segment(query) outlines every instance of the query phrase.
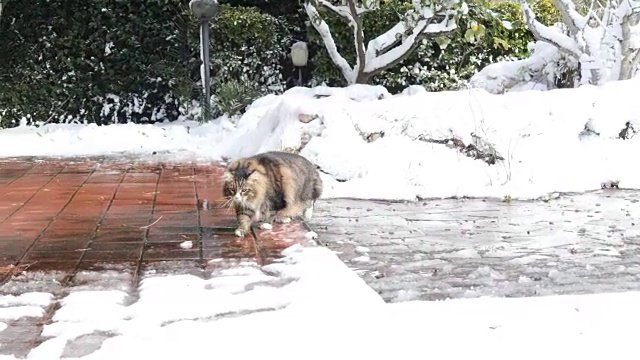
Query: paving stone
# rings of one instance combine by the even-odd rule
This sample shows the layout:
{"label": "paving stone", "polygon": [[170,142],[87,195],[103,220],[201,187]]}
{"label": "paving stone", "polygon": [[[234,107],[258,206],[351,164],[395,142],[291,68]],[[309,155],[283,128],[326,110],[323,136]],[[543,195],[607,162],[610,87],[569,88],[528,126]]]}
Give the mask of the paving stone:
{"label": "paving stone", "polygon": [[[52,321],[57,301],[72,290],[119,290],[128,294],[126,304],[136,301],[139,282],[146,277],[167,274],[191,274],[202,277],[218,276],[222,270],[250,264],[257,267],[275,261],[285,247],[298,243],[306,244],[306,227],[295,223],[275,226],[271,231],[260,231],[241,239],[233,235],[236,224],[235,214],[230,208],[218,206],[223,204],[221,176],[224,168],[218,164],[159,163],[139,163],[127,158],[53,159],[20,158],[16,159],[0,159],[0,295],[19,295],[26,292],[47,292],[54,295],[53,303],[44,310],[44,316],[23,318],[7,322],[7,328],[0,332],[0,355],[26,356],[31,349],[46,340],[41,336],[42,326]],[[68,343],[64,355],[77,356],[93,351],[87,344],[113,336],[109,333],[92,333]],[[190,241],[192,246],[184,246],[185,241]]]}
{"label": "paving stone", "polygon": [[[228,258],[247,259],[263,264],[273,261],[286,246],[303,241],[306,229],[296,224],[277,225],[271,232],[258,232],[257,238],[252,235],[241,241],[232,235],[236,222],[235,215],[230,207],[221,207],[224,203],[221,178],[224,168],[218,164],[162,163],[144,163],[125,158],[51,159],[11,158],[0,161],[0,269],[13,269],[0,272],[0,284],[26,268],[54,271],[59,264],[61,270],[68,272],[69,264],[75,262],[76,268],[87,262],[120,263],[134,261],[146,261],[195,260],[203,266],[209,261]],[[191,240],[191,247],[178,245]]]}
{"label": "paving stone", "polygon": [[487,296],[533,296],[537,295],[595,293],[606,291],[640,290],[640,192],[621,190],[605,190],[586,194],[566,196],[549,202],[505,202],[485,200],[436,200],[420,202],[392,202],[337,199],[319,201],[311,225],[325,244],[334,251],[387,301],[392,302],[418,299],[425,300]]}

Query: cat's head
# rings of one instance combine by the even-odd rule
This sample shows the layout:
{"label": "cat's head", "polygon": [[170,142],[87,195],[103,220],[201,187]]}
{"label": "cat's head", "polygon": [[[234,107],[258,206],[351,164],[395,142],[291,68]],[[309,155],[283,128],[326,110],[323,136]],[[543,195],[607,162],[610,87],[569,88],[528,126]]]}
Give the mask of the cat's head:
{"label": "cat's head", "polygon": [[267,179],[265,175],[265,169],[257,161],[250,159],[239,159],[230,163],[223,175],[224,184],[223,185],[223,193],[225,197],[232,198],[235,204],[250,207],[256,207],[266,192],[267,183]]}

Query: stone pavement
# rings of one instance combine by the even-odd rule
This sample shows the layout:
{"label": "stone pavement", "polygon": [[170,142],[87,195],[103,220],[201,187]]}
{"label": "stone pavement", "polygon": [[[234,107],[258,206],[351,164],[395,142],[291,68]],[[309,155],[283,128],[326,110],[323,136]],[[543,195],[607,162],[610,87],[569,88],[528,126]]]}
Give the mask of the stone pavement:
{"label": "stone pavement", "polygon": [[621,190],[606,190],[586,194],[567,196],[548,202],[505,202],[484,200],[434,200],[416,203],[396,203],[340,199],[320,201],[310,224],[328,247],[338,252],[341,259],[364,278],[387,301],[393,302],[419,299],[426,300],[486,296],[502,296],[513,297],[558,294],[600,293],[613,291],[640,290],[640,192]]}
{"label": "stone pavement", "polygon": [[[109,283],[116,289],[125,287],[134,293],[141,276],[160,273],[190,273],[205,277],[223,269],[249,263],[266,264],[280,256],[281,250],[294,244],[308,242],[306,225],[299,223],[277,225],[271,230],[256,229],[252,236],[240,239],[233,235],[236,223],[233,211],[222,207],[221,178],[223,167],[217,164],[203,165],[140,162],[124,158],[99,158],[66,160],[21,158],[0,160],[0,295],[18,295],[30,291],[49,292],[57,296],[68,293],[68,289],[95,283],[97,279],[109,277]],[[0,355],[11,354],[22,357],[41,340],[39,330],[55,310],[50,307],[43,318],[24,318],[9,322],[7,328],[0,332]]]}
{"label": "stone pavement", "polygon": [[[255,230],[251,237],[239,239],[234,236],[235,220],[231,210],[221,208],[221,166],[115,158],[67,159],[0,159],[0,295],[18,295],[33,291],[46,292],[60,300],[73,289],[120,289],[131,295],[133,302],[141,279],[156,274],[194,274],[204,278],[216,277],[224,269],[267,264],[280,256],[281,250],[296,243],[308,243],[306,223],[276,225],[273,230]],[[586,194],[567,196],[548,202],[504,202],[483,200],[434,200],[422,202],[394,202],[333,199],[319,201],[311,225],[319,235],[319,242],[333,250],[388,302],[484,296],[531,296],[535,295],[640,290],[640,228],[636,222],[640,214],[640,192],[608,190]],[[11,354],[21,358],[43,340],[40,332],[44,324],[51,323],[57,304],[46,307],[44,316],[7,321],[5,330],[0,328],[0,355]],[[79,343],[79,351],[93,351]]]}
{"label": "stone pavement", "polygon": [[[138,163],[122,159],[59,160],[5,159],[0,162],[0,280],[22,269],[67,271],[71,276],[76,269],[86,268],[104,261],[131,262],[143,267],[154,262],[170,260],[190,260],[201,264],[213,259],[254,259],[262,264],[268,262],[291,242],[283,242],[277,227],[274,231],[257,231],[255,236],[240,240],[233,235],[235,216],[229,208],[222,209],[221,178],[223,167],[218,165],[158,164]],[[288,224],[286,229],[306,233],[302,224]]]}

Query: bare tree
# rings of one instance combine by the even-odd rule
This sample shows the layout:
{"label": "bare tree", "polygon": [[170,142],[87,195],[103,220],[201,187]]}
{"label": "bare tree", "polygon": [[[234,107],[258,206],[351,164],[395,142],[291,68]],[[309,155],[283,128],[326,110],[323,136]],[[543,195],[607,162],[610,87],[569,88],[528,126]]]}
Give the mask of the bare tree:
{"label": "bare tree", "polygon": [[538,22],[535,14],[525,0],[520,0],[525,20],[529,28],[537,39],[553,45],[559,50],[574,58],[579,62],[581,70],[581,84],[592,84],[597,85],[610,80],[623,80],[632,78],[637,72],[640,59],[640,41],[636,40],[640,33],[640,0],[614,0],[592,1],[588,9],[581,14],[572,0],[553,0],[561,15],[566,31],[562,32],[557,31]]}
{"label": "bare tree", "polygon": [[[464,1],[452,0],[412,0],[413,8],[405,14],[403,19],[384,33],[369,41],[366,47],[363,25],[363,15],[379,9],[379,0],[343,0],[339,1],[323,0],[305,0],[305,10],[313,25],[321,37],[331,59],[341,72],[348,84],[360,83],[365,85],[372,76],[395,66],[407,58],[420,44],[423,39],[448,35],[457,29],[457,21],[460,15],[467,12],[467,6]],[[326,9],[347,23],[352,28],[356,58],[355,63],[352,67],[338,50],[329,27],[318,12],[319,7]]]}

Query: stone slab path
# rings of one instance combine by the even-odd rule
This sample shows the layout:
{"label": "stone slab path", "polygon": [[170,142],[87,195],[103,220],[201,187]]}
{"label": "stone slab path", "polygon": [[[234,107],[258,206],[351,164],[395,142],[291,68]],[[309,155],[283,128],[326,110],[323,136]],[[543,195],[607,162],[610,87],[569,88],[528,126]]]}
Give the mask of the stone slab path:
{"label": "stone slab path", "polygon": [[[16,159],[0,159],[0,295],[18,296],[28,292],[48,292],[59,298],[69,293],[70,289],[105,287],[135,293],[141,278],[153,274],[192,274],[205,278],[215,276],[219,271],[249,264],[264,265],[279,257],[282,249],[297,243],[308,244],[306,224],[300,223],[280,224],[269,230],[254,229],[253,235],[241,239],[234,236],[236,221],[234,212],[222,206],[221,176],[224,168],[219,164],[205,165],[139,162],[127,158],[55,159],[20,158]],[[42,325],[50,322],[55,309],[51,306],[43,317],[28,317],[7,321],[0,318],[0,355],[24,356],[44,339],[40,336]]]}
{"label": "stone slab path", "polygon": [[420,299],[425,300],[487,296],[517,297],[556,294],[574,294],[634,290],[640,290],[640,191],[606,190],[592,193],[562,197],[548,202],[505,202],[484,200],[435,200],[416,203],[396,203],[339,199],[319,202],[311,225],[325,245],[339,253],[340,258],[356,272],[387,301],[393,302]]}
{"label": "stone slab path", "polygon": [[222,208],[221,178],[223,167],[217,164],[209,165],[138,163],[124,159],[54,160],[18,159],[0,159],[0,282],[20,269],[68,271],[71,275],[75,269],[89,267],[97,263],[107,261],[130,262],[143,266],[151,262],[174,260],[190,260],[201,263],[214,259],[254,259],[261,263],[267,263],[291,242],[292,233],[288,234],[288,242],[282,242],[280,230],[287,230],[304,234],[303,224],[288,224],[269,231],[259,231],[246,239],[239,239],[233,235],[235,216],[229,208]]}

